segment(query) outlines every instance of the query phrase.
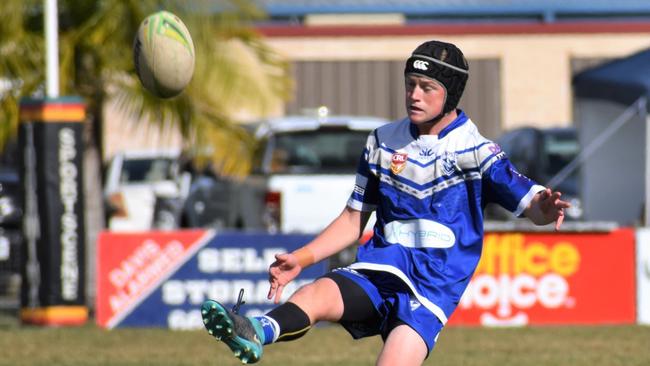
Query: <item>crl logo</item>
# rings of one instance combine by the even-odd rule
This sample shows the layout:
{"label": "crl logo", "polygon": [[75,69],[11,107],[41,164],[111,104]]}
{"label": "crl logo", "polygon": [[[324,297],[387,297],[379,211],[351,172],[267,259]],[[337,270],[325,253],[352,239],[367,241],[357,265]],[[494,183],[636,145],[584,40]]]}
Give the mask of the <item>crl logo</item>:
{"label": "crl logo", "polygon": [[396,152],[392,154],[391,160],[390,170],[396,175],[403,171],[406,166],[408,156],[407,153]]}
{"label": "crl logo", "polygon": [[413,67],[416,69],[424,70],[428,70],[428,62],[421,60],[415,60],[413,63]]}

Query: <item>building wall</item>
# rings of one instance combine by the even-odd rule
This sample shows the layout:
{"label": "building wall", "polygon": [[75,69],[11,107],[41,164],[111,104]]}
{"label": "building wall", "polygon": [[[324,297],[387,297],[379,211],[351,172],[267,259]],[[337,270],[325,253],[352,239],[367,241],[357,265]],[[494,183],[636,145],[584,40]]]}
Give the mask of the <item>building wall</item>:
{"label": "building wall", "polygon": [[[467,92],[473,95],[464,99],[476,115],[471,115],[488,137],[494,137],[501,131],[524,125],[551,126],[565,126],[573,123],[571,77],[586,64],[596,60],[623,57],[640,50],[650,47],[650,23],[630,24],[578,24],[551,26],[542,25],[505,27],[491,26],[480,28],[462,25],[452,27],[420,27],[413,31],[400,27],[385,28],[376,27],[371,31],[338,27],[323,28],[295,27],[278,31],[260,29],[268,44],[291,61],[305,64],[310,63],[378,61],[393,65],[403,62],[416,46],[427,40],[440,39],[457,44],[471,62],[488,60],[491,66],[474,68],[469,72],[500,69],[486,75],[470,74],[470,84],[481,85]],[[146,123],[130,121],[110,104],[105,107],[105,159],[120,150],[156,147],[179,147],[182,141],[174,131],[159,132],[145,127]],[[298,111],[294,101],[278,109],[278,114]],[[398,110],[403,98],[395,93],[397,99],[390,110]],[[402,67],[392,67],[398,78]]]}
{"label": "building wall", "polygon": [[571,83],[573,59],[588,58],[612,58],[625,56],[650,46],[650,32],[633,33],[547,34],[521,34],[465,35],[431,34],[412,36],[398,36],[384,37],[380,36],[290,37],[270,37],[266,41],[279,52],[291,60],[300,61],[404,60],[417,45],[429,39],[439,39],[454,43],[462,49],[468,59],[498,59],[501,63],[501,128],[506,129],[528,124],[544,126],[559,126],[572,124],[572,96]]}
{"label": "building wall", "polygon": [[169,129],[162,131],[148,123],[144,120],[140,121],[131,119],[125,114],[121,112],[115,103],[108,102],[104,107],[104,159],[105,161],[117,153],[123,151],[180,148],[182,141],[180,134],[177,131]]}
{"label": "building wall", "polygon": [[[326,105],[332,114],[353,115],[367,115],[381,117],[396,121],[405,117],[404,60],[333,60],[321,61],[293,60],[292,65],[292,77],[295,82],[294,98],[286,104],[285,114],[299,114]],[[501,99],[500,77],[501,69],[499,59],[469,59],[469,68],[476,72],[467,84],[459,105],[472,119],[487,137],[495,139],[501,132]]]}

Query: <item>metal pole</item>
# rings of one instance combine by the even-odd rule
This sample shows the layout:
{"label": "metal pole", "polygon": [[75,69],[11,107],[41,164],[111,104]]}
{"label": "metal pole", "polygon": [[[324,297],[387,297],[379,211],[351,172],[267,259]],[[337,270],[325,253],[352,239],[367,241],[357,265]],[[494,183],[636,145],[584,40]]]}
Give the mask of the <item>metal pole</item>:
{"label": "metal pole", "polygon": [[643,116],[647,116],[647,103],[646,96],[642,96],[631,105],[622,113],[604,130],[585,147],[581,151],[577,156],[548,181],[545,185],[553,189],[561,183],[575,170],[598,149],[607,142],[607,140],[632,118],[636,115]]}
{"label": "metal pole", "polygon": [[58,42],[58,13],[57,0],[44,0],[44,15],[46,47],[46,96],[50,98],[57,98],[59,95],[59,73]]}
{"label": "metal pole", "polygon": [[40,238],[40,230],[37,191],[36,165],[35,146],[34,141],[33,122],[27,122],[25,125],[25,145],[24,149],[25,169],[24,177],[25,181],[25,216],[23,220],[23,229],[25,234],[27,247],[26,274],[25,280],[27,284],[27,306],[33,308],[40,306],[39,296],[40,280],[41,276],[40,265],[37,252],[37,242]]}

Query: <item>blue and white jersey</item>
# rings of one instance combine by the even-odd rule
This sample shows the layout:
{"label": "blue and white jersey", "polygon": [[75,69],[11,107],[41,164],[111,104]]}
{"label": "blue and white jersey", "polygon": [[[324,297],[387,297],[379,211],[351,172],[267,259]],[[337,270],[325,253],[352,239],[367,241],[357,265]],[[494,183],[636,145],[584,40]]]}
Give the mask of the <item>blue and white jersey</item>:
{"label": "blue and white jersey", "polygon": [[522,214],[534,195],[545,188],[517,172],[498,145],[480,135],[475,124],[459,109],[458,117],[438,135],[418,135],[417,127],[407,119],[381,126],[370,134],[358,167],[355,188],[348,202],[349,207],[362,211],[376,211],[377,218],[373,237],[358,249],[356,262],[349,267],[355,270],[383,271],[391,273],[407,285],[420,303],[436,315],[444,325],[455,309],[478,263],[482,251],[483,231],[483,209],[488,202],[495,202],[518,215]]}

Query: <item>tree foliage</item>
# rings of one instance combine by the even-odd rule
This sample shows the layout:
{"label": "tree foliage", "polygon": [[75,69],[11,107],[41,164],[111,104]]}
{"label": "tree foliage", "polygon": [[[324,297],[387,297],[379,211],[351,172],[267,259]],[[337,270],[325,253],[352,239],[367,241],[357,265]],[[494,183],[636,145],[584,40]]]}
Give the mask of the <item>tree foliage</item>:
{"label": "tree foliage", "polygon": [[[225,1],[121,0],[59,0],[59,72],[61,95],[81,95],[86,103],[95,143],[101,144],[101,133],[105,123],[102,118],[102,106],[109,100],[114,102],[128,119],[160,129],[173,129],[181,132],[185,147],[201,147],[201,156],[212,161],[216,168],[227,174],[245,174],[248,169],[253,142],[237,121],[241,115],[263,116],[289,96],[291,84],[287,71],[288,64],[267,46],[251,26],[254,21],[262,19],[264,15],[248,1],[238,0]],[[21,97],[43,95],[45,77],[44,70],[43,0],[12,1],[0,3],[0,117],[4,122],[0,128],[0,144],[15,135],[18,122],[18,103]],[[140,23],[147,15],[162,9],[174,12],[186,23],[195,43],[196,55],[195,74],[187,89],[179,96],[168,100],[159,99],[144,90],[137,79],[133,66],[132,43]]]}

